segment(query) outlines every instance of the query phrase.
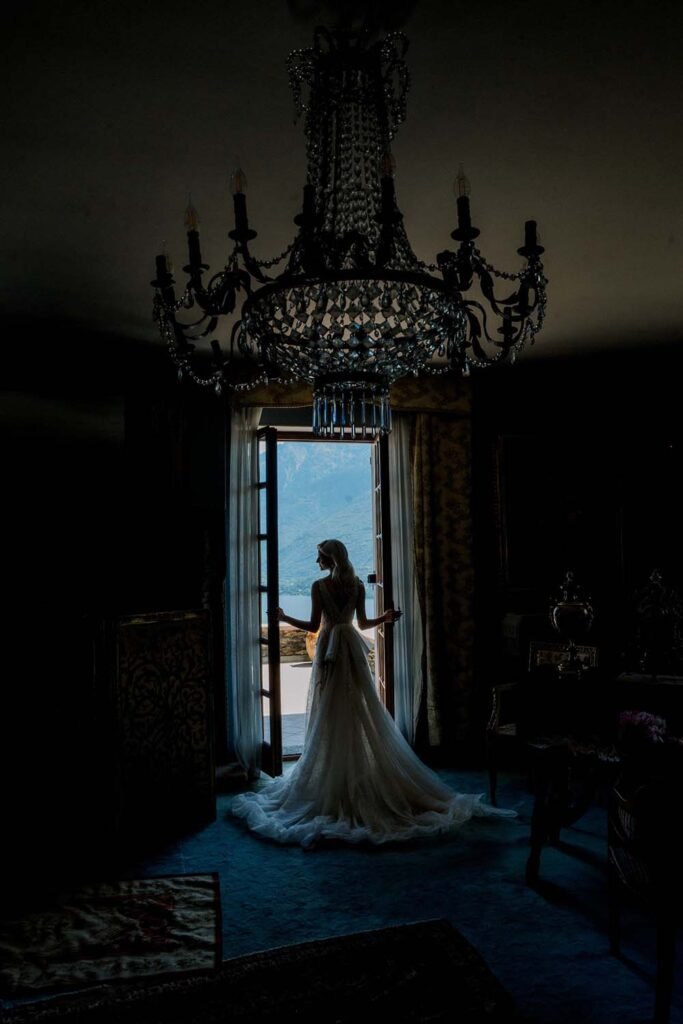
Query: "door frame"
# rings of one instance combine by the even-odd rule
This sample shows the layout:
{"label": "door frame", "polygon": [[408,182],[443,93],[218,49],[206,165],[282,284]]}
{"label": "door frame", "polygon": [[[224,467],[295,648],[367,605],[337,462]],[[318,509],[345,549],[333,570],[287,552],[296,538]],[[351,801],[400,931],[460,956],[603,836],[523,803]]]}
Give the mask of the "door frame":
{"label": "door frame", "polygon": [[[374,529],[373,546],[375,569],[375,615],[393,607],[389,489],[388,437],[382,436],[375,441],[359,438],[330,442],[329,438],[317,437],[308,429],[300,430],[272,425],[258,428],[258,437],[266,440],[266,479],[257,485],[266,492],[266,529],[259,532],[259,592],[267,594],[268,622],[275,622],[279,599],[278,499],[277,484],[277,446],[279,442],[364,444],[371,448]],[[268,629],[268,640],[260,639],[268,651],[269,677],[268,687],[263,687],[262,694],[271,700],[270,717],[270,743],[263,743],[263,770],[269,774],[281,774],[283,761],[279,625],[277,630]],[[394,711],[393,663],[393,625],[383,624],[377,627],[377,640],[375,648],[375,674],[380,698],[393,717]],[[261,581],[260,549],[262,540],[266,542],[267,573],[265,586]]]}
{"label": "door frame", "polygon": [[[257,429],[258,457],[258,490],[265,493],[265,524],[261,522],[262,508],[259,492],[258,510],[259,614],[259,637],[260,651],[267,650],[267,686],[264,686],[263,659],[261,655],[259,668],[261,685],[260,690],[262,733],[262,745],[261,766],[265,773],[274,777],[282,774],[282,724],[281,701],[280,634],[277,610],[279,603],[278,491],[277,476],[277,427],[265,426]],[[262,615],[261,596],[264,592],[267,596],[267,638],[262,637]],[[265,727],[263,709],[264,698],[269,701],[269,740],[264,737]],[[261,443],[265,443],[265,479],[261,478]],[[266,562],[265,583],[261,555],[263,541],[266,546]]]}
{"label": "door frame", "polygon": [[[373,516],[375,529],[374,542],[376,598],[375,603],[375,614],[378,618],[382,613],[394,607],[391,535],[391,513],[389,495],[389,460],[387,435],[381,435],[372,446],[373,490]],[[393,623],[382,623],[376,627],[375,674],[380,699],[393,718],[395,709],[394,692],[394,670]]]}

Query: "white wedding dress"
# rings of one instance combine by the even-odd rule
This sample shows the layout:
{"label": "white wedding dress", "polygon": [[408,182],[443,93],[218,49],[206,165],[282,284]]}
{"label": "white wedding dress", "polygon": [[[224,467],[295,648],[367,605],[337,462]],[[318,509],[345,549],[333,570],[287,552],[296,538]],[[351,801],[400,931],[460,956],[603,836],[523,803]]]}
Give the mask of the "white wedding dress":
{"label": "white wedding dress", "polygon": [[363,639],[352,623],[361,585],[357,580],[343,607],[339,607],[323,579],[313,585],[318,588],[323,614],[310,681],[308,719],[303,753],[289,774],[266,783],[261,789],[236,796],[231,808],[256,834],[283,843],[298,843],[307,849],[323,838],[355,843],[366,842],[375,844],[432,836],[458,827],[474,816],[515,816],[515,812],[498,809],[483,803],[483,795],[455,793],[417,757],[378,698]]}

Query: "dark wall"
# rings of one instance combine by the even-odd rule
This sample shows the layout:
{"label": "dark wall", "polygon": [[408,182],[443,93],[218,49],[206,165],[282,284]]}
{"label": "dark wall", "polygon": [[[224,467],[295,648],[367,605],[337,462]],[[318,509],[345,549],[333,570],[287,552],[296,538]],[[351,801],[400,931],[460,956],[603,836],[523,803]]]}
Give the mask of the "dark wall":
{"label": "dark wall", "polygon": [[150,351],[139,356],[125,395],[125,547],[121,604],[124,611],[155,611],[201,606],[215,589],[217,575],[222,581],[224,557],[225,443],[225,405],[212,394],[187,382],[179,383],[165,351]]}
{"label": "dark wall", "polygon": [[566,570],[572,568],[593,599],[596,615],[590,638],[601,645],[603,655],[618,664],[631,622],[634,591],[643,586],[654,568],[658,568],[669,585],[683,590],[683,543],[677,499],[683,465],[683,437],[678,394],[682,359],[678,350],[654,349],[647,352],[618,351],[581,358],[524,363],[477,377],[474,387],[474,496],[477,568],[478,665],[484,678],[506,671],[502,627],[504,614],[514,612],[530,616],[526,634],[553,636],[547,621],[548,602]]}
{"label": "dark wall", "polygon": [[5,849],[18,874],[28,876],[38,866],[42,875],[84,865],[108,834],[107,795],[112,783],[112,751],[96,642],[102,621],[133,612],[214,606],[221,598],[223,565],[224,411],[220,405],[179,386],[164,352],[52,325],[8,333],[11,357],[6,361],[2,405],[4,491],[5,669],[4,699],[13,742],[6,745],[2,815],[8,840]]}

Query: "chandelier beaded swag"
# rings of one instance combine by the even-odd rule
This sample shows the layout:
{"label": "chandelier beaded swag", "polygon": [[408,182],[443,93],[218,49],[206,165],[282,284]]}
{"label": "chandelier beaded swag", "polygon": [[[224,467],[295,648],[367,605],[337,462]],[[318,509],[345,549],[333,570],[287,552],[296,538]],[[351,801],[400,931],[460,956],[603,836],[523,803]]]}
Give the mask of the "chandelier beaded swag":
{"label": "chandelier beaded swag", "polygon": [[[287,61],[297,114],[305,116],[307,175],[301,212],[293,219],[299,231],[284,253],[270,260],[256,260],[249,248],[257,233],[248,224],[244,172],[238,167],[231,178],[235,221],[229,236],[234,244],[224,267],[204,282],[209,266],[201,261],[198,213],[189,202],[185,217],[188,244],[187,283],[179,299],[167,254],[156,257],[154,316],[180,376],[218,393],[246,391],[260,384],[303,381],[313,386],[313,433],[328,438],[371,438],[391,430],[390,387],[400,377],[468,371],[514,358],[542,327],[546,305],[546,284],[534,220],[525,222],[524,245],[516,251],[526,260],[519,273],[500,272],[484,259],[475,242],[480,232],[471,222],[468,182],[461,168],[456,179],[457,227],[450,234],[459,247],[438,253],[435,264],[425,264],[412,250],[396,199],[391,142],[405,117],[409,75],[404,58],[409,40],[398,31],[373,44],[364,32],[331,32],[318,28],[311,48],[293,51]],[[514,290],[503,298],[494,295],[494,277],[512,283]],[[222,344],[214,335],[228,317],[234,321]]]}

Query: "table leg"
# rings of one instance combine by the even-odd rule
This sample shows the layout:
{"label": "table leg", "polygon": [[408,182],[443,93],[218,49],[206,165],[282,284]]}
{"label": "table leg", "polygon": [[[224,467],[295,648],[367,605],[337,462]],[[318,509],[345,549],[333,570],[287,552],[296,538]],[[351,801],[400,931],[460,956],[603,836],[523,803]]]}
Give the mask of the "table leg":
{"label": "table leg", "polygon": [[535,754],[533,764],[535,792],[531,823],[530,842],[530,851],[526,867],[526,883],[534,886],[538,880],[542,850],[547,841],[554,843],[559,841],[560,830],[565,821],[569,795],[568,774],[568,755],[565,747],[532,748]]}

